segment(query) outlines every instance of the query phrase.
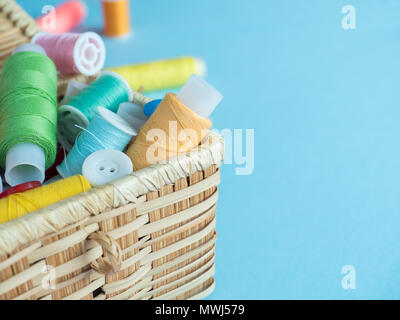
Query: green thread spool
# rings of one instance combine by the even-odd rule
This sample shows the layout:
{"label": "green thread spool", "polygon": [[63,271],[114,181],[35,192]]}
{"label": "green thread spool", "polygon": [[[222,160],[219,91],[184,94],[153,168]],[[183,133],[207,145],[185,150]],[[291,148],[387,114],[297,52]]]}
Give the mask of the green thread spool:
{"label": "green thread spool", "polygon": [[87,128],[90,122],[96,114],[99,106],[103,107],[115,113],[117,112],[118,108],[121,103],[133,100],[133,92],[129,85],[123,77],[116,73],[111,71],[106,71],[101,73],[95,81],[81,91],[65,104],[59,108],[59,141],[66,150],[70,150],[76,141],[76,138],[83,128]]}
{"label": "green thread spool", "polygon": [[0,165],[6,170],[5,177],[7,182],[12,186],[22,183],[36,180],[42,182],[44,181],[45,170],[53,164],[55,159],[57,148],[57,73],[53,62],[45,54],[44,50],[40,46],[28,44],[18,47],[12,56],[7,59],[2,68],[0,83]]}

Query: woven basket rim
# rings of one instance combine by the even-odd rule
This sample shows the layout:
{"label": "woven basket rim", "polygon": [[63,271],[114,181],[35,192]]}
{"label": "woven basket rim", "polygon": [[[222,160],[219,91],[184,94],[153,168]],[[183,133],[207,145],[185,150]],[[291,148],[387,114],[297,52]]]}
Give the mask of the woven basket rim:
{"label": "woven basket rim", "polygon": [[0,0],[0,12],[6,15],[6,18],[12,22],[14,26],[18,27],[24,35],[30,38],[35,34],[41,30],[39,26],[33,18],[14,0]]}
{"label": "woven basket rim", "polygon": [[50,234],[58,232],[66,227],[77,223],[90,216],[99,215],[106,211],[124,206],[133,203],[138,203],[142,201],[141,197],[151,191],[157,191],[165,185],[171,185],[180,179],[188,177],[196,172],[205,170],[213,165],[220,167],[222,163],[224,151],[224,139],[218,134],[211,131],[200,146],[186,153],[171,158],[165,163],[156,164],[138,171],[111,184],[89,190],[89,191],[59,202],[48,207],[30,213],[19,218],[0,225],[0,256],[10,254],[17,249],[40,239]]}

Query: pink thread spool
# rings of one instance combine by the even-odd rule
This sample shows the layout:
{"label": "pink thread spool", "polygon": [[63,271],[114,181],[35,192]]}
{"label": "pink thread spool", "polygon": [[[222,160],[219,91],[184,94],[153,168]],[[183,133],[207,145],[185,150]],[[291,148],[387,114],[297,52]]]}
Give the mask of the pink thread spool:
{"label": "pink thread spool", "polygon": [[41,17],[36,20],[39,25],[43,31],[47,31],[53,33],[63,33],[68,32],[80,24],[86,17],[87,13],[87,9],[85,5],[82,1],[72,0],[74,1],[67,1],[56,8],[55,12],[51,12]]}
{"label": "pink thread spool", "polygon": [[104,66],[106,52],[104,43],[101,37],[97,34],[93,32],[88,32],[81,34],[73,33],[57,34],[53,34],[45,32],[40,32],[33,37],[31,43],[39,45],[44,48],[48,56],[52,59],[56,66],[58,71],[64,74],[71,74],[80,73],[87,76],[91,76],[97,74]]}

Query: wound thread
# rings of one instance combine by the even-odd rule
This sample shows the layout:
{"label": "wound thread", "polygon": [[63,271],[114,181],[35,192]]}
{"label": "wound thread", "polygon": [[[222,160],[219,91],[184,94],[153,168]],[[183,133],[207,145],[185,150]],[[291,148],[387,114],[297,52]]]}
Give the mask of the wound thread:
{"label": "wound thread", "polygon": [[60,181],[20,193],[13,194],[0,200],[0,224],[20,217],[26,214],[46,207],[57,202],[71,197],[80,193],[85,192],[91,189],[91,187],[87,179],[80,175],[77,175]]}
{"label": "wound thread", "polygon": [[101,106],[115,113],[121,103],[130,101],[132,98],[132,92],[129,86],[120,75],[110,72],[103,72],[96,80],[65,104],[59,108],[59,124],[60,142],[66,150],[70,150],[75,142],[76,138],[81,131],[80,127],[87,128],[90,122],[97,113],[98,107]]}
{"label": "wound thread", "polygon": [[141,169],[174,156],[180,153],[185,152],[197,146],[208,132],[212,125],[211,121],[198,115],[178,100],[174,94],[168,93],[151,116],[143,126],[135,139],[128,147],[127,153],[132,161],[135,170]]}
{"label": "wound thread", "polygon": [[104,32],[105,36],[112,37],[118,37],[125,36],[129,34],[131,30],[130,21],[130,15],[129,0],[103,0],[102,3],[104,22]]}
{"label": "wound thread", "polygon": [[130,141],[132,137],[136,132],[121,118],[117,115],[101,107],[101,115],[97,114],[90,123],[87,129],[82,130],[77,139],[73,147],[61,164],[57,169],[61,176],[66,177],[82,173],[82,167],[83,163],[87,157],[98,150],[109,149],[123,151]]}
{"label": "wound thread", "polygon": [[58,71],[64,74],[73,74],[80,73],[87,76],[91,76],[96,74],[103,68],[105,60],[105,46],[101,37],[94,32],[78,33],[53,34],[45,32],[41,32],[33,36],[32,43],[40,45],[41,47],[45,49],[47,55],[52,59],[56,66]]}
{"label": "wound thread", "polygon": [[36,52],[18,52],[7,59],[2,68],[0,83],[0,164],[4,169],[7,152],[13,147],[22,143],[32,143],[42,148],[45,154],[45,163],[46,169],[52,165],[56,156],[57,146],[56,136],[57,132],[57,76],[56,69],[52,61],[48,57]]}
{"label": "wound thread", "polygon": [[137,91],[142,85],[144,90],[145,91],[153,91],[182,86],[189,78],[193,74],[201,76],[205,76],[206,72],[205,62],[199,58],[191,57],[179,57],[181,58],[170,59],[118,67],[108,69],[115,72],[116,72],[125,78],[133,90]]}

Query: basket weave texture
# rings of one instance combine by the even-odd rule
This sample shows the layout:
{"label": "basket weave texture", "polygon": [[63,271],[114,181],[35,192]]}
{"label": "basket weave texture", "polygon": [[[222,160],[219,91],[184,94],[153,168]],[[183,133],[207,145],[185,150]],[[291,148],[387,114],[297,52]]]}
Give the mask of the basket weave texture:
{"label": "basket weave texture", "polygon": [[[201,299],[210,294],[214,288],[215,226],[215,215],[220,175],[219,169],[223,158],[223,140],[218,134],[210,133],[200,147],[171,159],[167,163],[159,164],[138,171],[112,184],[97,188],[12,221],[0,225],[0,299],[85,299],[89,300],[122,299],[140,300],[145,299]],[[12,0],[0,0],[0,67],[16,46],[26,42],[39,30],[33,19]],[[69,77],[59,79],[59,93],[63,93]],[[92,79],[79,78],[87,82]]]}

